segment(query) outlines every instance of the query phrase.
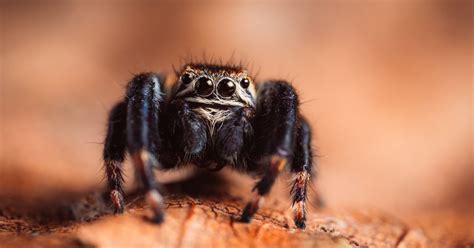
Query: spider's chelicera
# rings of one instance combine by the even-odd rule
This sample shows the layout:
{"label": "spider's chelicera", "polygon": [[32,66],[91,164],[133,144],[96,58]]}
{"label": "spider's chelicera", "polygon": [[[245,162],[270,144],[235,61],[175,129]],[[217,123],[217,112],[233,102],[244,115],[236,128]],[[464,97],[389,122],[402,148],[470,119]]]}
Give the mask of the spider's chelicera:
{"label": "spider's chelicera", "polygon": [[312,173],[313,161],[311,145],[311,130],[306,120],[300,115],[298,97],[291,85],[284,81],[276,80],[263,82],[256,85],[246,70],[238,66],[229,66],[205,64],[188,64],[179,71],[176,83],[170,90],[165,90],[164,83],[165,79],[161,74],[146,73],[135,76],[128,85],[124,99],[114,107],[110,113],[104,151],[105,168],[111,199],[117,214],[124,211],[122,165],[127,151],[146,190],[146,198],[154,214],[153,220],[158,223],[164,221],[163,200],[159,186],[155,180],[154,169],[170,169],[182,165],[190,164],[216,171],[227,165],[242,172],[260,175],[260,179],[254,187],[255,194],[243,211],[240,221],[249,222],[257,211],[264,196],[268,194],[278,174],[288,166],[294,175],[292,190],[295,223],[298,228],[305,228],[307,188]]}

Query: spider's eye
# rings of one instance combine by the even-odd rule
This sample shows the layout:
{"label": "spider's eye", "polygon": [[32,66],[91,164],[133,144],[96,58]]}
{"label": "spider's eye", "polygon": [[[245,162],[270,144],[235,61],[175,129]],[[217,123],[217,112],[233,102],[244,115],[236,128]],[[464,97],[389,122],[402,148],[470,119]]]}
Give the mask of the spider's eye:
{"label": "spider's eye", "polygon": [[188,84],[191,83],[193,79],[193,75],[189,73],[185,73],[181,76],[181,80],[184,84]]}
{"label": "spider's eye", "polygon": [[211,95],[214,89],[214,86],[211,80],[207,77],[201,77],[201,79],[200,77],[196,83],[195,87],[196,93],[203,97]]}
{"label": "spider's eye", "polygon": [[219,95],[223,97],[229,97],[233,95],[236,90],[236,86],[234,82],[232,80],[228,79],[223,79],[219,82],[217,90]]}
{"label": "spider's eye", "polygon": [[244,88],[248,88],[250,84],[250,80],[248,78],[244,78],[240,81],[240,85]]}

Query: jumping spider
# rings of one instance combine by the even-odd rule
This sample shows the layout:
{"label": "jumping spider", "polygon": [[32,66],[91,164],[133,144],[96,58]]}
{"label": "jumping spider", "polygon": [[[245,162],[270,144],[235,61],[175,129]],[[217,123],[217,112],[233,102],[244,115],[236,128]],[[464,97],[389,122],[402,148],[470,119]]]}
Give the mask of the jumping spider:
{"label": "jumping spider", "polygon": [[146,192],[146,199],[153,212],[153,221],[159,223],[164,219],[163,202],[160,187],[155,180],[154,169],[170,169],[181,165],[192,164],[215,171],[219,170],[228,165],[241,172],[256,174],[262,176],[254,188],[255,194],[244,209],[240,221],[249,223],[260,206],[264,196],[268,194],[279,173],[289,165],[294,176],[292,191],[295,224],[299,228],[305,228],[307,190],[313,165],[311,142],[311,129],[306,120],[300,115],[298,97],[293,87],[286,81],[267,81],[255,86],[253,79],[241,66],[202,64],[191,63],[184,66],[177,74],[177,81],[169,92],[165,92],[164,75],[149,73],[138,74],[129,82],[124,99],[111,110],[108,122],[108,129],[103,153],[111,200],[117,213],[124,212],[122,163],[128,150],[134,166]]}

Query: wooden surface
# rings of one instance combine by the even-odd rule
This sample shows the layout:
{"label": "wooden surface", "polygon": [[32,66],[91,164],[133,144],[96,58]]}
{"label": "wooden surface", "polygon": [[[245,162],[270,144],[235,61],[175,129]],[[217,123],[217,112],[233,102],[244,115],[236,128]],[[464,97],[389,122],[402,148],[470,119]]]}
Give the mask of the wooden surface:
{"label": "wooden surface", "polygon": [[140,192],[127,196],[127,209],[125,215],[113,216],[108,204],[99,193],[95,192],[66,201],[47,204],[28,209],[18,208],[15,201],[2,203],[0,215],[0,247],[88,247],[323,247],[472,247],[474,243],[474,215],[463,212],[447,212],[417,213],[408,223],[396,216],[373,209],[311,209],[306,230],[302,231],[294,228],[290,208],[282,208],[281,204],[270,201],[259,212],[251,224],[244,224],[234,221],[241,213],[245,200],[225,193],[219,182],[213,177],[204,176],[182,182],[167,184],[166,189],[169,193],[166,199],[166,222],[160,226],[147,222],[148,209]]}

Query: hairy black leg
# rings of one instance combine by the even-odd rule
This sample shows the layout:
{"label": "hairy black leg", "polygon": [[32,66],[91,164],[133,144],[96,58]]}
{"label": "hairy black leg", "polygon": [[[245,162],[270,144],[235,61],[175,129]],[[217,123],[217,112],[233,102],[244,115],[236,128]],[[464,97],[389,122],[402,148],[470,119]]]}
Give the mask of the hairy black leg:
{"label": "hairy black leg", "polygon": [[311,181],[310,179],[312,175],[313,161],[313,157],[311,145],[311,129],[306,120],[301,117],[300,116],[297,128],[297,133],[294,154],[291,169],[295,176],[291,190],[293,197],[292,205],[294,209],[294,218],[295,224],[298,228],[303,229],[305,228],[306,218],[306,211],[307,189],[308,185]]}
{"label": "hairy black leg", "polygon": [[141,180],[146,191],[146,199],[154,214],[152,220],[158,223],[162,222],[164,217],[163,206],[163,200],[159,190],[159,186],[155,180],[153,169],[160,166],[154,154],[157,154],[159,142],[159,135],[158,131],[160,107],[162,101],[163,93],[162,88],[164,79],[157,75],[149,73],[150,74],[142,74],[135,76],[129,84],[127,90],[127,97],[128,101],[127,112],[127,140],[128,150],[131,156],[133,164]]}
{"label": "hairy black leg", "polygon": [[108,121],[108,127],[103,154],[104,164],[108,185],[108,189],[110,193],[110,198],[114,206],[115,213],[122,213],[124,209],[123,194],[123,181],[122,162],[124,161],[126,144],[126,102],[121,102],[114,107],[110,113]]}
{"label": "hairy black leg", "polygon": [[257,160],[259,164],[264,165],[264,172],[263,177],[259,180],[254,188],[256,193],[252,199],[245,208],[242,215],[241,220],[245,222],[249,222],[257,211],[265,195],[269,193],[278,175],[291,161],[293,152],[299,104],[297,95],[292,87],[287,83],[283,81],[272,81],[264,84],[257,98],[257,110],[254,123],[255,135],[255,139],[252,158]]}

